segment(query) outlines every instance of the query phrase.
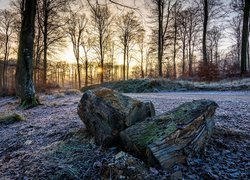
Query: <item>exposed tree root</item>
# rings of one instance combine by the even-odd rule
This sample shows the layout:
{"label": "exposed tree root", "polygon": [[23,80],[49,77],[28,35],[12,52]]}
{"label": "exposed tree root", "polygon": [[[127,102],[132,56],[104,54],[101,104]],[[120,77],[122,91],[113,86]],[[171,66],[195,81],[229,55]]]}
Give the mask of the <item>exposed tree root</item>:
{"label": "exposed tree root", "polygon": [[21,102],[19,106],[18,107],[18,108],[26,110],[27,109],[29,109],[35,107],[39,105],[41,105],[41,104],[38,98],[36,97],[34,97],[32,98],[24,100],[21,100]]}

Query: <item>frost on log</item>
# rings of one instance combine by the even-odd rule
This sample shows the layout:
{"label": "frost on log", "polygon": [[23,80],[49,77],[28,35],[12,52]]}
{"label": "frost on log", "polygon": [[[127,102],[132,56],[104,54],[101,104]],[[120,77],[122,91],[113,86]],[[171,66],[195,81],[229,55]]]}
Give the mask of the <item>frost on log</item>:
{"label": "frost on log", "polygon": [[199,100],[191,102],[185,103],[171,111],[161,115],[150,118],[148,118],[144,121],[128,128],[120,133],[121,138],[123,143],[123,147],[129,151],[148,161],[149,164],[162,167],[166,169],[177,163],[185,162],[185,158],[188,156],[198,152],[203,148],[207,140],[211,135],[214,124],[213,116],[217,107],[215,102],[208,100]]}
{"label": "frost on log", "polygon": [[181,163],[185,162],[186,157],[194,154],[203,149],[212,132],[214,125],[213,116],[218,105],[214,102],[209,100],[198,100],[185,103],[174,109],[161,115],[155,116],[154,105],[150,102],[144,103],[121,94],[109,89],[103,88],[101,89],[86,91],[83,95],[78,107],[78,113],[80,117],[85,124],[87,128],[95,137],[96,143],[111,146],[116,146],[118,141],[121,147],[125,150],[139,157],[144,160],[152,166],[161,167],[166,169],[172,167],[176,163]]}

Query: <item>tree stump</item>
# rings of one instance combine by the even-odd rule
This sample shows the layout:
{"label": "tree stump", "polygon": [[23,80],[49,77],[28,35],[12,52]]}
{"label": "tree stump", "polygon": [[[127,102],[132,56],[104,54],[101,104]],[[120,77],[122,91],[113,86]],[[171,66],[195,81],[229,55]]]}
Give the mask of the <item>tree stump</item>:
{"label": "tree stump", "polygon": [[123,146],[126,150],[136,155],[145,160],[146,159],[149,164],[167,169],[172,167],[176,163],[181,163],[185,162],[186,157],[201,150],[210,136],[215,123],[214,124],[213,116],[218,105],[214,102],[209,100],[196,100],[196,101],[185,103],[169,112],[161,115],[149,118],[128,128],[120,133]]}
{"label": "tree stump", "polygon": [[148,102],[142,102],[121,94],[113,90],[105,88],[98,88],[100,89],[90,90],[86,91],[83,95],[78,106],[78,113],[81,119],[84,123],[91,134],[95,136],[95,142],[102,145],[107,146],[115,145],[117,140],[119,142],[119,135],[121,131],[134,124],[140,122],[144,120],[148,117],[151,117],[155,115],[155,110],[153,105],[150,101]]}

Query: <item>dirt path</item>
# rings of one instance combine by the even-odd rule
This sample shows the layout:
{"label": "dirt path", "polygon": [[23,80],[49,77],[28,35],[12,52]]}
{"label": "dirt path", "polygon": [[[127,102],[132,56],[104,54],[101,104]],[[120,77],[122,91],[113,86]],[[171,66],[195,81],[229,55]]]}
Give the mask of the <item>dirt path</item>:
{"label": "dirt path", "polygon": [[[91,174],[91,169],[89,164],[94,164],[106,156],[107,152],[99,152],[97,147],[93,145],[89,146],[90,140],[84,135],[81,139],[82,145],[68,150],[68,147],[61,150],[61,144],[70,139],[78,132],[84,131],[84,126],[76,112],[77,106],[82,94],[64,95],[66,94],[56,94],[54,95],[41,95],[41,100],[44,105],[39,106],[25,111],[19,111],[15,109],[17,105],[17,99],[8,97],[6,98],[0,98],[0,113],[16,111],[25,117],[26,121],[8,125],[0,125],[0,179],[14,179],[19,178],[46,179],[50,177],[61,177],[65,176],[65,170],[70,170],[71,177],[80,177],[79,174]],[[172,93],[126,94],[141,100],[151,100],[154,104],[158,114],[169,110],[184,102],[196,99],[211,99],[216,101],[219,106],[215,116],[216,124],[216,130],[211,141],[208,145],[205,157],[198,157],[189,161],[189,165],[193,167],[185,166],[176,171],[182,171],[186,177],[193,178],[197,177],[208,178],[216,178],[245,179],[249,178],[250,160],[250,145],[249,141],[250,117],[250,92],[182,92],[178,93]],[[72,160],[79,160],[79,158],[83,161],[81,167],[77,167],[79,164]],[[62,174],[58,175],[59,170],[64,170]],[[73,157],[65,157],[68,155]]]}

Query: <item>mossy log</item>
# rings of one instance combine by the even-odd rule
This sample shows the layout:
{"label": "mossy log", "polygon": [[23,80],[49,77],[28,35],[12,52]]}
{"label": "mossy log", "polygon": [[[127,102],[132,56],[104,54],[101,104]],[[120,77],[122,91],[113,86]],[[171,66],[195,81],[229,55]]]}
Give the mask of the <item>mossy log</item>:
{"label": "mossy log", "polygon": [[208,100],[196,100],[196,101],[185,103],[169,112],[161,115],[146,119],[145,121],[138,123],[121,132],[120,135],[124,148],[142,158],[147,160],[149,164],[167,169],[171,167],[176,163],[181,163],[185,162],[186,157],[200,151],[204,146],[206,141],[211,134],[214,124],[213,116],[217,107],[215,102]]}
{"label": "mossy log", "polygon": [[142,102],[121,94],[113,90],[105,88],[98,88],[100,89],[90,90],[86,91],[83,95],[78,106],[78,113],[81,119],[85,123],[86,127],[95,137],[95,141],[97,144],[101,144],[105,146],[113,146],[119,139],[119,133],[123,130],[138,122],[144,121],[147,117],[155,116],[155,112],[153,104],[150,102]]}

